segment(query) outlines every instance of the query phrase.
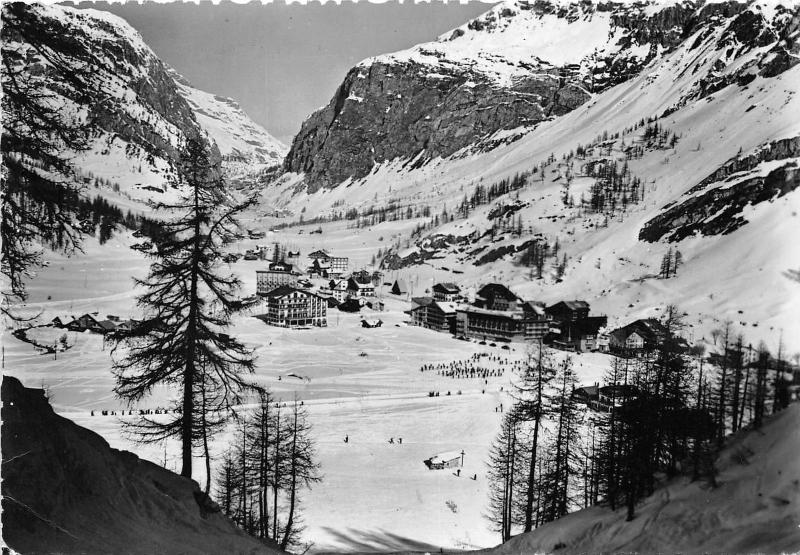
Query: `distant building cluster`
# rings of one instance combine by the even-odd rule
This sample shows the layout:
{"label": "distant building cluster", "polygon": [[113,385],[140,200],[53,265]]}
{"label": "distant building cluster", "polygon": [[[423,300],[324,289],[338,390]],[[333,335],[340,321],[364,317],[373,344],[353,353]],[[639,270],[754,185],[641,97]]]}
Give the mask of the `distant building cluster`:
{"label": "distant building cluster", "polygon": [[[590,304],[583,300],[563,300],[549,306],[542,302],[523,299],[502,283],[490,283],[482,285],[468,301],[457,283],[441,282],[433,285],[428,296],[410,297],[411,307],[406,311],[412,324],[464,339],[497,342],[541,342],[559,349],[578,352],[599,351],[632,356],[648,351],[658,344],[666,332],[656,319],[637,320],[615,330],[607,331],[607,316],[590,314]],[[316,250],[307,255],[308,264],[305,270],[300,269],[300,251],[279,251],[276,245],[268,268],[256,270],[256,294],[267,309],[261,318],[270,325],[285,327],[321,327],[327,325],[327,309],[334,308],[348,312],[357,312],[364,306],[383,311],[383,302],[377,297],[377,288],[382,285],[383,273],[376,271],[359,270],[348,273],[349,258],[331,255],[327,250]],[[104,334],[131,323],[115,323],[112,319],[99,320],[91,315],[84,315],[68,325],[58,324],[69,329],[90,329]],[[402,297],[412,292],[403,277],[386,284],[391,294]],[[263,259],[270,249],[260,244],[252,253]]]}
{"label": "distant building cluster", "polygon": [[[327,308],[337,307],[342,310],[355,312],[366,306],[380,310],[384,307],[376,295],[376,287],[381,284],[382,273],[363,270],[348,273],[349,259],[332,255],[326,250],[316,250],[308,255],[309,265],[305,271],[301,271],[299,264],[300,252],[289,251],[280,260],[276,255],[266,269],[256,271],[256,288],[258,297],[266,304],[266,314],[261,318],[271,325],[286,327],[327,326]],[[323,283],[315,287],[311,280],[323,279]]]}
{"label": "distant building cluster", "polygon": [[504,285],[497,283],[484,284],[476,293],[473,301],[469,303],[464,299],[458,286],[452,283],[438,283],[432,287],[433,297],[412,297],[412,308],[407,311],[414,325],[452,334],[463,339],[475,339],[485,341],[520,342],[542,341],[570,350],[581,351],[597,349],[600,330],[606,326],[606,316],[589,316],[589,305],[584,301],[563,301],[548,307],[542,302],[524,300]]}
{"label": "distant building cluster", "polygon": [[105,335],[110,333],[119,332],[130,331],[138,322],[134,320],[121,320],[118,316],[112,315],[107,315],[105,319],[101,319],[96,311],[95,313],[86,313],[77,317],[72,315],[64,314],[57,315],[49,322],[52,326],[76,332],[83,332],[88,331]]}

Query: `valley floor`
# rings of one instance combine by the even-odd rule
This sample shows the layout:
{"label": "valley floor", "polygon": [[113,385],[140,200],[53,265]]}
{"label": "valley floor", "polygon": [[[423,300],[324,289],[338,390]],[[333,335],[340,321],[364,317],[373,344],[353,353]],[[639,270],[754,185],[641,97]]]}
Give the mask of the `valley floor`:
{"label": "valley floor", "polygon": [[[487,503],[486,462],[489,445],[499,426],[501,404],[511,405],[507,395],[513,361],[525,357],[524,346],[514,345],[508,350],[454,339],[450,336],[404,324],[407,302],[386,295],[386,311],[366,316],[384,320],[383,328],[362,329],[359,315],[329,311],[327,328],[292,330],[270,327],[252,316],[238,316],[231,332],[257,351],[256,379],[285,402],[297,395],[309,409],[324,480],[303,497],[304,539],[314,544],[313,550],[381,550],[489,547],[500,541],[483,515]],[[102,435],[113,447],[130,450],[171,469],[179,469],[178,444],[139,446],[123,432],[122,423],[136,417],[119,415],[124,405],[114,397],[109,348],[97,334],[67,332],[70,349],[56,354],[41,354],[9,333],[3,334],[4,372],[16,376],[28,387],[48,387],[55,411]],[[133,294],[128,275],[141,275],[143,262],[134,258],[121,240],[118,252],[87,243],[84,256],[55,259],[34,282],[32,297],[44,311],[42,321],[59,312],[77,313],[98,310],[102,314],[133,315]],[[501,376],[484,379],[454,379],[420,371],[420,365],[469,359],[476,352],[507,360],[505,364],[483,358],[478,364],[488,368],[507,369]],[[460,477],[449,470],[429,471],[422,461],[438,453],[457,450],[466,452]],[[589,354],[576,357],[575,365],[583,382],[599,381],[608,362],[604,355]],[[164,407],[173,393],[163,388],[134,409]],[[195,479],[202,484],[205,479],[202,460],[196,459]],[[227,437],[219,436],[212,449],[218,454],[225,448]],[[42,299],[47,289],[63,298]],[[102,410],[117,411],[118,416],[100,416]],[[439,391],[440,397],[428,397],[428,391]]]}

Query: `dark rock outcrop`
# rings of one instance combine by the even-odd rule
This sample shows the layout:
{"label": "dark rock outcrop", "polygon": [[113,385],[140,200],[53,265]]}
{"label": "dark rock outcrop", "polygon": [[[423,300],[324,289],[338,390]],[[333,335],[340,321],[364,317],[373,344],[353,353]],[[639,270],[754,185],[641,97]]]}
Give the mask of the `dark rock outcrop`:
{"label": "dark rock outcrop", "polygon": [[[189,105],[179,92],[165,65],[144,44],[136,32],[114,16],[96,16],[95,12],[15,3],[3,7],[3,18],[6,22],[13,21],[3,32],[3,56],[8,58],[12,66],[24,66],[27,73],[44,77],[50,91],[87,110],[87,120],[95,132],[103,131],[128,143],[129,148],[142,149],[150,159],[159,157],[176,163],[178,156],[175,139],[166,128],[171,127],[183,136],[201,136],[200,128]],[[65,66],[87,69],[91,72],[91,83],[85,79],[77,86],[52,67],[41,53],[31,46],[29,36],[48,36],[49,56],[56,56]]]}
{"label": "dark rock outcrop", "polygon": [[333,186],[350,177],[358,178],[367,175],[375,164],[397,158],[410,158],[418,154],[430,158],[447,156],[498,130],[534,124],[548,117],[567,113],[586,101],[590,96],[582,86],[558,70],[550,70],[544,74],[518,81],[509,89],[498,88],[482,73],[466,69],[456,71],[449,68],[439,68],[433,78],[423,65],[415,62],[395,63],[376,62],[367,67],[356,67],[349,72],[330,104],[305,121],[285,161],[285,169],[307,173],[311,178],[311,192],[322,186]]}
{"label": "dark rock outcrop", "polygon": [[796,160],[791,160],[763,175],[747,176],[748,172],[755,171],[760,163],[800,157],[800,136],[772,142],[748,155],[731,159],[686,193],[686,199],[671,205],[643,226],[638,236],[642,241],[654,242],[664,238],[674,243],[697,233],[708,235],[728,234],[747,223],[742,211],[748,205],[756,205],[782,196],[800,187],[800,169]]}
{"label": "dark rock outcrop", "polygon": [[184,478],[128,452],[112,449],[102,437],[54,413],[42,390],[25,388],[17,378],[5,376],[2,383],[3,541],[19,553],[117,553],[121,554],[186,553],[276,553],[280,551],[247,536],[226,519],[192,480]]}

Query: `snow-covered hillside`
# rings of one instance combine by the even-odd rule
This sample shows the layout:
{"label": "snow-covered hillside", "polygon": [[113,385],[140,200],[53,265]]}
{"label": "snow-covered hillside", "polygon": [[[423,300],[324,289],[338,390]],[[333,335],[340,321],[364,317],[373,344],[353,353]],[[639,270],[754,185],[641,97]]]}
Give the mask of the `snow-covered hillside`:
{"label": "snow-covered hillside", "polygon": [[[348,72],[328,105],[311,115],[303,124],[285,160],[286,170],[304,173],[304,180],[310,190],[335,187],[344,180],[363,178],[383,164],[417,157],[418,163],[438,157],[447,157],[486,138],[494,132],[532,126],[571,111],[590,100],[593,95],[638,75],[649,62],[656,60],[692,36],[711,32],[721,25],[729,25],[735,40],[721,39],[731,45],[726,57],[739,58],[744,48],[774,46],[782,28],[791,28],[771,9],[747,11],[743,2],[722,2],[705,5],[700,2],[577,2],[566,0],[508,0],[491,8],[487,13],[433,41],[400,52],[378,56],[363,61]],[[719,85],[717,76],[709,75],[702,86],[703,92]],[[785,60],[785,52],[775,53],[776,59]]]}
{"label": "snow-covered hillside", "polygon": [[[357,65],[365,70],[375,63],[414,63],[429,67],[431,72],[438,68],[456,68],[467,67],[491,77],[500,86],[512,87],[519,80],[529,78],[533,72],[545,73],[550,69],[578,66],[586,77],[604,63],[606,58],[627,57],[632,65],[638,59],[649,59],[664,47],[654,40],[652,55],[650,43],[631,37],[630,31],[619,25],[621,12],[646,21],[652,14],[646,14],[643,6],[612,6],[604,10],[591,3],[549,2],[529,2],[525,0],[513,0],[497,4],[486,13],[443,35],[436,41],[415,46],[407,50],[370,58]],[[649,12],[661,13],[661,6],[651,3],[646,5]],[[667,29],[668,33],[677,34],[676,30]],[[594,88],[587,78],[588,88]]]}
{"label": "snow-covered hillside", "polygon": [[624,510],[612,511],[606,507],[594,507],[571,514],[526,534],[522,534],[494,549],[480,552],[493,555],[528,553],[552,553],[622,552],[641,553],[676,552],[703,553],[713,552],[734,553],[794,553],[800,546],[800,511],[797,505],[800,493],[800,406],[796,403],[774,417],[762,430],[744,432],[732,438],[717,460],[719,487],[714,489],[703,481],[689,482],[687,478],[679,478],[667,484],[643,501],[634,520],[626,523]]}
{"label": "snow-covered hillside", "polygon": [[218,512],[219,508],[205,496],[196,483],[126,451],[113,450],[102,437],[55,414],[42,390],[26,388],[15,378],[4,376],[2,384],[3,420],[2,450],[6,462],[21,460],[25,464],[9,464],[3,470],[3,545],[21,553],[126,553],[131,554],[172,553],[279,553],[268,544],[246,535]]}
{"label": "snow-covered hillside", "polygon": [[288,148],[273,137],[261,126],[250,119],[235,100],[206,92],[193,87],[189,81],[172,69],[169,74],[175,79],[180,93],[187,101],[193,110],[197,121],[215,142],[223,158],[223,164],[230,173],[237,175],[281,164]]}
{"label": "snow-covered hillside", "polygon": [[[3,9],[3,19],[14,17],[20,31],[12,34],[2,45],[3,56],[32,80],[41,80],[58,109],[75,114],[77,120],[88,125],[91,132],[89,148],[71,156],[80,180],[119,197],[118,204],[135,206],[149,200],[167,200],[181,146],[188,136],[205,136],[215,156],[222,155],[237,174],[243,173],[251,163],[257,169],[280,162],[284,147],[250,119],[232,100],[219,98],[191,87],[160,60],[143,40],[140,34],[121,18],[104,11],[37,4],[16,4]],[[75,81],[56,70],[48,56],[87,78]],[[49,36],[46,52],[34,46],[29,37],[40,37]]]}
{"label": "snow-covered hillside", "polygon": [[[529,128],[498,132],[478,146],[466,147],[448,158],[395,160],[375,165],[363,179],[349,179],[338,187],[311,192],[302,173],[284,175],[276,184],[281,204],[306,218],[357,209],[363,214],[395,204],[394,216],[406,216],[409,206],[415,216],[427,207],[430,215],[415,221],[427,225],[420,238],[392,237],[393,247],[383,266],[413,282],[429,283],[434,276],[472,285],[490,278],[507,282],[527,297],[548,301],[585,297],[597,311],[609,314],[611,327],[638,317],[657,315],[659,307],[673,302],[690,315],[690,334],[699,339],[727,318],[738,324],[748,340],[776,343],[780,330],[796,349],[800,335],[798,286],[790,272],[800,267],[800,251],[790,239],[800,233],[796,137],[800,136],[799,71],[796,40],[799,17],[797,3],[789,11],[758,4],[717,3],[699,9],[696,16],[708,19],[674,49],[649,63],[638,76],[599,93],[571,112]],[[547,260],[540,280],[522,260],[532,240],[560,246],[559,260]],[[483,204],[471,202],[479,185],[485,190],[517,174],[526,178],[527,185]],[[601,169],[613,166],[641,184],[635,194],[605,183]],[[681,251],[682,264],[675,276],[659,279],[659,266],[669,249]],[[384,236],[382,225],[367,218],[372,233]],[[598,192],[606,197],[602,208],[592,204]],[[459,209],[467,197],[467,218]],[[563,277],[557,269],[566,254]],[[659,138],[648,137],[657,126]]]}

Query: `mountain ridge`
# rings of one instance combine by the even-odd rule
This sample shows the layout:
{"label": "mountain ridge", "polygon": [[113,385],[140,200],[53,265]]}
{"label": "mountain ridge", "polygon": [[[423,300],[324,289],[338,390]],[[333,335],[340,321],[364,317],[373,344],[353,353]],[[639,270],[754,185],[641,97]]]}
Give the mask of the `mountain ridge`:
{"label": "mountain ridge", "polygon": [[[452,155],[500,131],[534,127],[539,123],[568,113],[603,91],[629,79],[700,30],[727,23],[735,39],[757,46],[778,38],[770,29],[778,15],[756,3],[730,1],[706,4],[687,1],[664,4],[654,2],[624,3],[562,2],[511,0],[492,6],[486,13],[428,43],[397,52],[369,58],[351,68],[329,104],[308,117],[295,138],[283,164],[286,172],[301,173],[310,192],[335,186],[344,181],[362,179],[379,166],[399,159],[423,161]],[[708,94],[730,83],[710,74],[698,94]],[[776,66],[797,63],[784,52]]]}
{"label": "mountain ridge", "polygon": [[[53,99],[91,129],[91,138],[88,150],[67,154],[78,173],[78,180],[103,184],[103,193],[122,205],[133,205],[140,209],[151,200],[170,200],[171,193],[167,183],[174,181],[182,143],[190,136],[200,137],[208,143],[212,158],[223,161],[224,167],[233,177],[281,162],[285,147],[254,122],[232,101],[194,88],[156,56],[137,31],[122,18],[101,10],[52,5],[15,3],[4,6],[3,18],[14,17],[20,20],[22,29],[38,29],[60,39],[50,43],[53,52],[63,63],[79,72],[89,70],[91,90],[77,91],[51,70],[47,60],[18,32],[3,42],[3,55],[15,66],[24,68],[32,79],[39,79]],[[76,100],[88,95],[93,101]]]}

